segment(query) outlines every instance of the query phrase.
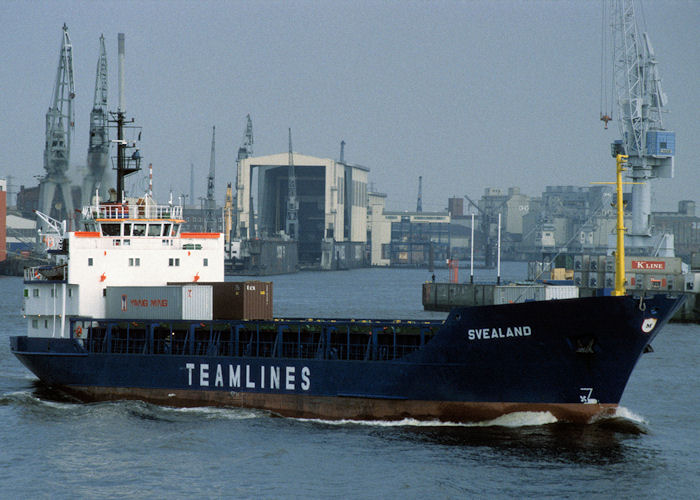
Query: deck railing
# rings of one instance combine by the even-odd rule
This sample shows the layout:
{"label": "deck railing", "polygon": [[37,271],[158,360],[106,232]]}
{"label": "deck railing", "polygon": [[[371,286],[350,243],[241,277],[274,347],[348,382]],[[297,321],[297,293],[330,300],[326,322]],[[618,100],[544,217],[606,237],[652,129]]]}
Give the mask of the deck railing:
{"label": "deck railing", "polygon": [[66,265],[44,265],[42,266],[37,266],[26,268],[24,270],[24,281],[67,281],[68,270]]}
{"label": "deck railing", "polygon": [[146,202],[142,203],[128,203],[102,203],[98,205],[84,206],[82,213],[83,218],[89,219],[182,219],[182,206],[172,205],[160,205]]}
{"label": "deck railing", "polygon": [[259,321],[224,321],[205,323],[168,325],[161,322],[136,322],[90,321],[72,320],[71,331],[76,331],[77,325],[86,325],[81,328],[83,345],[87,351],[117,354],[137,354],[211,356],[366,361],[389,361],[399,359],[419,349],[432,339],[441,326],[442,321],[407,321],[403,322],[375,321],[359,323],[350,320],[316,321],[294,320]]}

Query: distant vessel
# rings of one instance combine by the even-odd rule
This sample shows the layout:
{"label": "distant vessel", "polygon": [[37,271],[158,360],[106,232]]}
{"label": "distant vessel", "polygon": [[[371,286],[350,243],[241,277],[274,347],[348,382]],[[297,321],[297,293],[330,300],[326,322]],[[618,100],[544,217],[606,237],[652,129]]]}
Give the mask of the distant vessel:
{"label": "distant vessel", "polygon": [[299,270],[297,241],[283,238],[256,238],[252,239],[231,241],[225,260],[225,274],[233,276],[259,276],[294,273]]}

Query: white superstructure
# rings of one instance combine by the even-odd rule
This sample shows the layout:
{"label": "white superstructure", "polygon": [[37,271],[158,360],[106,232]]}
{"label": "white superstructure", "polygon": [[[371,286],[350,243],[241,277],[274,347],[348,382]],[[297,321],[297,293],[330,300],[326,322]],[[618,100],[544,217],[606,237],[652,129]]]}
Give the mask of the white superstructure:
{"label": "white superstructure", "polygon": [[24,313],[27,320],[29,336],[52,337],[69,337],[67,318],[74,316],[105,318],[106,288],[110,286],[163,286],[170,282],[224,282],[224,239],[222,233],[183,233],[182,207],[173,205],[157,205],[148,197],[117,203],[101,203],[85,207],[82,212],[82,230],[66,233],[61,237],[48,238],[47,245],[53,261],[50,265],[25,269],[24,278]]}

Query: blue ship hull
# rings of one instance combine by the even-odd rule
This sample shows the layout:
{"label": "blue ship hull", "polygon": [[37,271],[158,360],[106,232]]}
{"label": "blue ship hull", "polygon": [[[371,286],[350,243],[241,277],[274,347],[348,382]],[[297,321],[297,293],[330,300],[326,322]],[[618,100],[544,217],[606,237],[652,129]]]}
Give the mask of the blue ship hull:
{"label": "blue ship hull", "polygon": [[72,324],[87,324],[84,338],[40,338],[21,336],[11,338],[12,352],[44,382],[88,400],[139,399],[174,406],[216,405],[261,408],[284,416],[336,419],[414,419],[465,422],[490,419],[515,411],[548,411],[561,420],[583,422],[615,410],[637,360],[685,298],[659,295],[651,297],[597,297],[454,309],[444,322],[321,320],[229,321],[178,325],[154,322],[144,323],[78,318]]}

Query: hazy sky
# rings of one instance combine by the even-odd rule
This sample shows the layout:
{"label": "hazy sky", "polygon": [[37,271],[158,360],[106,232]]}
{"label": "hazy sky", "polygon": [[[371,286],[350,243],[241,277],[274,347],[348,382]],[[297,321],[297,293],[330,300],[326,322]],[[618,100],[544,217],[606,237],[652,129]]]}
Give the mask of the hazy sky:
{"label": "hazy sky", "polygon": [[[217,127],[217,194],[222,203],[226,183],[235,179],[235,155],[242,141],[246,113],[253,117],[256,156],[287,151],[287,128],[292,127],[295,152],[339,159],[340,140],[346,140],[346,161],[367,166],[375,189],[387,193],[389,209],[415,209],[419,174],[423,176],[423,210],[442,210],[452,195],[480,198],[485,187],[519,186],[524,194],[538,196],[547,185],[589,185],[591,181],[612,180],[615,172],[608,144],[618,137],[615,121],[606,131],[599,120],[601,75],[601,1],[592,1],[194,1],[48,2],[3,0],[0,12],[2,67],[0,74],[0,177],[11,175],[13,184],[36,185],[35,176],[43,174],[45,114],[51,102],[64,21],[68,26],[74,52],[76,122],[71,154],[71,165],[85,164],[100,33],[105,35],[108,53],[110,110],[117,105],[117,32],[126,34],[126,110],[143,128],[141,151],[147,163],[153,162],[156,195],[164,199],[168,192],[189,193],[189,164],[195,163],[195,195],[205,194],[212,125]],[[664,118],[665,127],[677,133],[676,178],[653,183],[653,209],[675,211],[678,199],[700,200],[698,177],[700,157],[700,1],[648,1],[643,4],[643,17],[656,53],[670,111]]]}

